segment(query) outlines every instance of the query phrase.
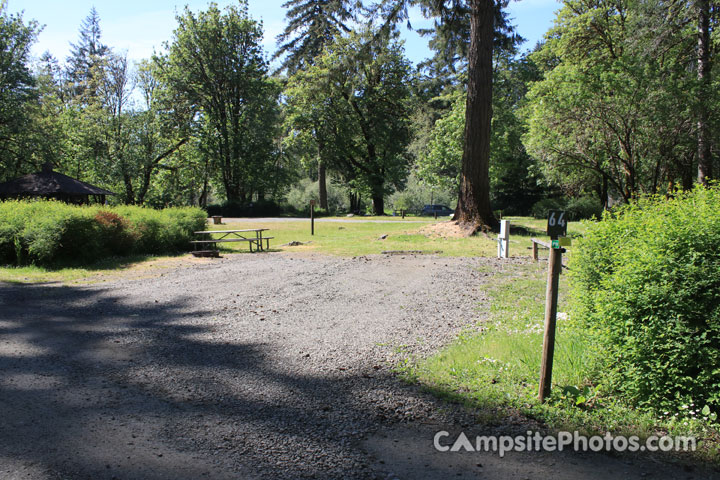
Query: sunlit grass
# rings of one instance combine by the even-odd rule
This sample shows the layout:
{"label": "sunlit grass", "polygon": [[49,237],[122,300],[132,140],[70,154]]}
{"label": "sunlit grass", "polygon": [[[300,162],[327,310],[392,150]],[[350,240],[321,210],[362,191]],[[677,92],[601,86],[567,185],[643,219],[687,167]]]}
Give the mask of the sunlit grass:
{"label": "sunlit grass", "polygon": [[538,399],[540,364],[544,326],[544,312],[547,262],[534,264],[514,265],[506,267],[487,291],[491,307],[488,317],[479,327],[462,335],[452,344],[429,358],[406,362],[398,369],[407,380],[418,384],[440,397],[471,406],[486,421],[499,422],[522,415],[539,421],[550,429],[557,431],[577,431],[589,435],[611,433],[615,435],[636,435],[642,439],[652,435],[693,435],[701,439],[701,448],[691,454],[693,458],[718,462],[720,458],[717,429],[700,421],[680,421],[672,413],[663,417],[631,407],[620,398],[610,394],[588,376],[592,374],[589,339],[585,333],[573,327],[571,318],[566,317],[567,301],[564,294],[568,289],[567,276],[561,276],[558,320],[552,377],[553,383],[552,396],[543,404]]}
{"label": "sunlit grass", "polygon": [[[209,229],[219,230],[261,228],[270,229],[263,235],[274,237],[270,242],[270,250],[274,252],[310,252],[343,256],[354,256],[380,254],[385,251],[404,251],[415,250],[447,256],[491,257],[497,254],[497,240],[494,234],[480,234],[467,238],[446,238],[421,234],[420,230],[427,225],[448,220],[437,220],[427,217],[386,217],[333,217],[347,221],[341,222],[315,221],[315,234],[311,236],[309,219],[301,220],[263,221],[251,219],[237,220],[227,220],[221,225],[209,225]],[[138,268],[144,263],[158,258],[150,256],[135,256],[123,258],[113,258],[88,266],[58,266],[52,269],[34,266],[0,268],[0,281],[29,283],[44,282],[73,282],[105,275],[110,276],[124,270]],[[510,256],[531,256],[531,236],[543,236],[544,222],[524,217],[510,217],[512,225],[526,228],[513,232],[510,241]],[[222,254],[249,253],[247,244],[239,242],[220,244]],[[578,224],[570,223],[569,232],[580,232]],[[301,242],[303,246],[286,246],[292,241]],[[378,223],[371,220],[387,220],[391,222]]]}
{"label": "sunlit grass", "polygon": [[182,259],[184,255],[166,256],[136,255],[125,257],[113,257],[85,266],[66,266],[61,265],[51,268],[31,265],[18,267],[0,267],[0,282],[17,283],[70,283],[100,281],[107,278],[111,278],[131,269],[150,269],[155,268],[164,263],[178,261]]}
{"label": "sunlit grass", "polygon": [[[470,390],[473,399],[486,407],[515,406],[536,403],[540,366],[540,357],[544,327],[545,279],[546,267],[544,263],[515,266],[504,273],[488,292],[491,302],[489,318],[481,327],[481,333],[462,336],[453,345],[418,365],[414,374],[422,383],[454,389]],[[582,387],[585,382],[584,344],[572,329],[565,328],[566,317],[562,311],[558,323],[553,379],[556,384]],[[563,281],[560,290],[565,290]]]}
{"label": "sunlit grass", "polygon": [[[344,256],[353,256],[379,254],[385,251],[410,250],[420,250],[424,252],[434,252],[441,251],[444,256],[487,256],[495,253],[496,245],[494,241],[482,235],[469,238],[434,238],[418,233],[424,224],[410,223],[400,221],[389,223],[377,223],[356,221],[348,222],[316,222],[314,235],[311,235],[310,220],[262,223],[252,220],[242,220],[219,226],[213,224],[212,229],[223,229],[269,228],[263,235],[275,237],[270,242],[271,251],[307,251]],[[249,251],[248,246],[243,244],[224,244],[224,248],[228,245],[235,251]],[[301,242],[304,246],[282,246],[294,241]]]}

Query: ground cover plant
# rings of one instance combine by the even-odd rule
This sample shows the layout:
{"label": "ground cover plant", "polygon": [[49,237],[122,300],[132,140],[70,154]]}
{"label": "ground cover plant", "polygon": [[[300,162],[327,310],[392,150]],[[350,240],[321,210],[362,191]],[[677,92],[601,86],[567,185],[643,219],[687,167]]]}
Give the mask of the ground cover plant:
{"label": "ground cover plant", "polygon": [[633,435],[697,435],[700,439],[698,456],[717,460],[720,453],[717,416],[718,374],[718,318],[720,287],[718,243],[720,239],[719,189],[701,189],[677,195],[673,200],[646,198],[606,216],[602,223],[588,222],[584,227],[585,233],[571,248],[569,270],[561,276],[560,295],[552,396],[544,405],[537,400],[545,300],[547,263],[509,267],[504,280],[489,289],[490,307],[487,320],[458,339],[454,344],[428,359],[408,362],[402,370],[409,381],[418,382],[439,395],[472,405],[496,420],[519,413],[541,421],[550,429]]}
{"label": "ground cover plant", "polygon": [[509,266],[487,293],[490,307],[485,321],[471,327],[452,344],[426,359],[409,358],[397,369],[406,381],[418,384],[439,397],[467,405],[476,410],[483,421],[494,423],[528,418],[539,422],[539,426],[549,431],[578,431],[587,435],[637,435],[642,441],[652,435],[695,435],[698,439],[698,450],[692,455],[705,460],[718,461],[720,440],[717,423],[704,414],[702,406],[696,403],[683,404],[674,409],[653,411],[640,409],[590,376],[594,359],[587,334],[570,319],[568,291],[570,279],[566,273],[560,277],[560,302],[553,372],[553,388],[551,397],[543,404],[537,400],[542,342],[547,265],[545,261],[534,264]]}
{"label": "ground cover plant", "polygon": [[[209,228],[219,230],[231,228],[268,228],[266,235],[274,237],[270,244],[270,251],[299,252],[309,252],[347,256],[379,254],[385,251],[402,251],[419,250],[426,253],[437,252],[443,256],[495,256],[497,247],[496,240],[492,235],[480,235],[464,238],[448,238],[420,233],[421,229],[438,221],[427,217],[356,217],[332,217],[343,222],[315,222],[315,235],[310,235],[310,219],[259,222],[251,219],[239,221],[225,219],[222,225],[193,224],[191,231]],[[0,267],[0,281],[26,282],[63,281],[77,281],[90,277],[95,278],[138,266],[154,260],[160,253],[156,251],[151,254],[132,253],[128,256],[103,258],[99,260],[69,265],[57,264],[51,265],[35,264]],[[531,252],[530,237],[544,237],[542,222],[525,217],[511,217],[511,224],[518,227],[510,238],[510,256],[529,256]],[[245,244],[222,244],[222,255],[237,254],[250,254]],[[165,235],[177,228],[177,224],[162,230],[156,222],[148,225],[147,230]],[[570,235],[579,235],[583,227],[578,222],[569,222]],[[167,253],[186,250],[190,247],[188,236],[186,240],[178,240],[177,246],[180,250],[171,250]],[[111,211],[128,216],[138,207],[120,207]],[[162,245],[161,240],[154,240],[151,245]],[[151,215],[147,210],[135,217]],[[298,241],[303,245],[286,245]],[[373,220],[382,220],[386,223],[378,223]]]}

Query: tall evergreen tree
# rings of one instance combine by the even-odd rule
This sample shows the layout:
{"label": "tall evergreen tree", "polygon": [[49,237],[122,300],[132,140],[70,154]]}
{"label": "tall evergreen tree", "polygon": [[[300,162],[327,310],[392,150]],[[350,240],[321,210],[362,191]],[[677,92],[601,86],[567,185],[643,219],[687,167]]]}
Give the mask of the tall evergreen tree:
{"label": "tall evergreen tree", "polygon": [[96,96],[99,81],[97,72],[102,66],[104,59],[110,52],[110,48],[101,42],[100,18],[94,6],[81,24],[78,43],[71,44],[71,53],[67,60],[67,71],[68,79],[71,85],[71,96],[76,97]]}
{"label": "tall evergreen tree", "polygon": [[381,4],[387,24],[408,18],[407,5],[423,5],[425,15],[438,17],[439,37],[449,53],[463,52],[465,45],[462,41],[465,23],[469,18],[469,44],[467,48],[467,88],[466,113],[462,167],[459,196],[454,219],[474,232],[482,228],[496,228],[499,224],[493,213],[490,202],[489,170],[492,110],[493,49],[496,39],[503,38],[495,33],[508,29],[501,10],[507,5],[508,0],[386,0]]}
{"label": "tall evergreen tree", "polygon": [[290,75],[309,66],[314,64],[314,60],[322,51],[325,46],[333,40],[336,35],[345,32],[350,32],[346,22],[352,20],[353,16],[348,0],[290,0],[283,4],[283,8],[288,9],[286,16],[288,23],[282,34],[278,35],[277,40],[281,44],[273,58],[277,59],[285,55],[280,67]]}
{"label": "tall evergreen tree", "polygon": [[698,39],[697,44],[697,73],[699,88],[698,92],[697,113],[698,172],[698,182],[707,186],[709,180],[712,176],[712,164],[710,134],[710,101],[711,71],[711,51],[710,21],[711,13],[710,0],[696,0]]}
{"label": "tall evergreen tree", "polygon": [[[333,40],[336,35],[349,31],[346,24],[353,16],[348,0],[290,0],[282,6],[288,10],[286,17],[288,24],[283,33],[277,37],[278,42],[283,42],[273,57],[277,58],[286,55],[282,63],[281,69],[285,69],[289,75],[313,65],[316,57],[322,53],[324,47]],[[319,198],[320,208],[328,209],[326,178],[326,164],[323,160],[325,153],[319,146],[317,157]]]}

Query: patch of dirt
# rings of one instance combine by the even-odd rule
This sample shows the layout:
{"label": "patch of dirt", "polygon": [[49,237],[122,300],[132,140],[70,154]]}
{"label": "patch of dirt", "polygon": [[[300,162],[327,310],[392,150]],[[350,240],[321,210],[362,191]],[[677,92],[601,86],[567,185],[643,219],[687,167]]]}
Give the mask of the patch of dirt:
{"label": "patch of dirt", "polygon": [[422,227],[422,228],[417,232],[431,238],[466,238],[473,235],[476,231],[472,228],[467,228],[462,226],[456,221],[450,220],[452,221],[440,222]]}
{"label": "patch of dirt", "polygon": [[216,259],[204,257],[195,257],[190,254],[173,257],[162,257],[147,261],[142,261],[114,270],[105,270],[71,282],[73,284],[89,284],[112,281],[122,279],[146,279],[160,276],[175,269],[212,263]]}

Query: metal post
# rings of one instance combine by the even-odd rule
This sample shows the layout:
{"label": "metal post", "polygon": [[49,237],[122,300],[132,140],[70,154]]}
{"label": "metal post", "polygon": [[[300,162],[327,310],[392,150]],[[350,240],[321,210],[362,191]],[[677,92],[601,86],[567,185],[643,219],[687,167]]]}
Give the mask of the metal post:
{"label": "metal post", "polygon": [[548,279],[546,295],[545,322],[545,326],[541,364],[539,392],[539,400],[542,402],[550,395],[555,338],[558,295],[559,276],[562,268],[562,255],[563,249],[557,248],[551,248],[548,263]]}
{"label": "metal post", "polygon": [[310,209],[311,229],[311,235],[315,236],[314,235],[314,206],[315,202],[311,200],[310,205]]}

